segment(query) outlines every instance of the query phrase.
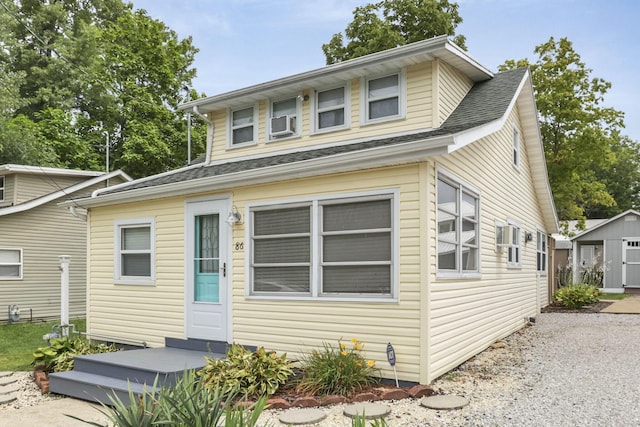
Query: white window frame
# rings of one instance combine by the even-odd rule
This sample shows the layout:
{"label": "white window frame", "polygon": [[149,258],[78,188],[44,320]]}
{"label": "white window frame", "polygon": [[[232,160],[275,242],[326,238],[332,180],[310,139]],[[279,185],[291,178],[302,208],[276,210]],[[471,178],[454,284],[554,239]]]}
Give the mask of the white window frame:
{"label": "white window frame", "polygon": [[[457,197],[455,218],[456,224],[456,242],[447,242],[455,245],[457,269],[441,269],[437,266],[437,278],[477,278],[481,277],[481,220],[481,194],[479,190],[455,176],[438,168],[436,175],[436,235],[439,234],[439,215],[437,191],[437,183],[440,179],[447,184],[455,188]],[[463,245],[461,236],[463,217],[460,211],[460,206],[462,206],[462,195],[465,193],[474,197],[476,201],[476,235],[475,237],[476,245],[472,246],[476,249],[476,270],[463,270],[462,259],[462,247],[471,245]],[[439,239],[439,235],[436,239],[436,266],[438,263],[438,251]]]}
{"label": "white window frame", "polygon": [[0,202],[4,202],[5,200],[5,178],[4,176],[0,176]]}
{"label": "white window frame", "polygon": [[19,276],[0,276],[0,281],[21,280],[23,279],[23,266],[24,262],[23,255],[23,248],[0,248],[0,250],[5,251],[14,251],[19,253],[19,263],[0,263],[0,265],[17,266],[19,267]]}
{"label": "white window frame", "polygon": [[[258,104],[246,106],[240,108],[228,109],[227,114],[228,118],[227,123],[227,149],[232,149],[256,145],[258,138]],[[252,109],[252,122],[250,125],[234,126],[233,123],[233,113],[248,109]],[[234,130],[243,128],[253,126],[253,135],[252,140],[236,144],[233,143],[233,132]]]}
{"label": "white window frame", "polygon": [[[155,271],[156,267],[155,258],[155,218],[140,218],[115,221],[114,232],[114,280],[116,284],[135,285],[155,285]],[[122,250],[121,249],[121,243],[122,229],[129,228],[141,228],[144,227],[149,227],[150,231],[150,250],[138,251],[138,253],[150,253],[150,276],[126,276],[121,274],[122,270],[121,259]]]}
{"label": "white window frame", "polygon": [[513,147],[512,158],[513,166],[518,170],[520,166],[521,152],[521,141],[520,132],[514,124],[513,129]]}
{"label": "white window frame", "polygon": [[[313,109],[312,120],[313,118],[312,129],[314,130],[314,134],[318,134],[348,129],[350,128],[350,121],[351,117],[350,106],[351,90],[349,81],[342,85],[314,90]],[[319,102],[319,97],[320,93],[326,92],[338,89],[342,88],[344,93],[344,103],[341,105],[328,108],[320,108],[318,104]],[[320,128],[320,114],[324,112],[333,111],[339,109],[343,109],[344,113],[344,124],[324,128]]]}
{"label": "white window frame", "polygon": [[[406,72],[404,68],[396,72],[383,74],[367,77],[363,77],[361,80],[361,124],[364,125],[380,123],[404,118],[406,113]],[[369,119],[370,107],[370,102],[375,100],[369,99],[369,83],[372,81],[392,76],[397,74],[398,78],[398,90],[396,94],[381,99],[390,99],[396,97],[398,98],[398,114],[373,119]]]}
{"label": "white window frame", "polygon": [[[266,138],[266,142],[272,142],[284,140],[292,138],[296,138],[301,135],[302,119],[302,106],[300,97],[296,95],[294,96],[290,96],[279,98],[269,99],[269,107],[267,112],[266,129],[267,133]],[[285,101],[291,100],[294,99],[296,103],[295,124],[295,129],[293,133],[289,135],[275,136],[271,135],[271,119],[274,118],[274,104]]]}
{"label": "white window frame", "polygon": [[[399,193],[396,189],[333,195],[324,195],[307,198],[302,198],[247,204],[247,211],[250,217],[246,228],[246,240],[248,244],[247,261],[245,269],[246,285],[245,294],[248,299],[347,301],[376,302],[397,302],[398,295],[399,247]],[[366,294],[323,294],[321,280],[322,273],[321,258],[322,249],[320,224],[322,205],[376,200],[389,199],[391,203],[391,261],[390,265],[391,273],[390,294],[386,295]],[[309,205],[311,212],[311,250],[310,254],[311,262],[310,292],[297,294],[261,293],[253,293],[253,233],[253,210],[275,209],[300,206]]]}
{"label": "white window frame", "polygon": [[506,247],[507,263],[507,267],[516,269],[522,267],[522,240],[523,234],[520,223],[512,219],[508,219],[507,224],[512,230],[515,234],[512,238],[510,245]]}
{"label": "white window frame", "polygon": [[[546,233],[540,229],[536,229],[536,270],[538,274],[542,276],[547,275],[548,271],[548,238]],[[543,268],[539,267],[542,259],[544,262]],[[545,245],[542,248],[542,243]]]}

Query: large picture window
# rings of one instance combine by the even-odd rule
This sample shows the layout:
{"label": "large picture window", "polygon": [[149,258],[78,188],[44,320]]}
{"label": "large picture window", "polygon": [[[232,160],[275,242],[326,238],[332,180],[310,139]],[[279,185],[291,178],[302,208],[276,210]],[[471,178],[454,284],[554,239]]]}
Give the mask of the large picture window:
{"label": "large picture window", "polygon": [[479,198],[476,192],[457,182],[443,175],[439,175],[437,183],[437,221],[438,227],[437,258],[438,272],[458,273],[479,272],[479,225],[478,220]]}
{"label": "large picture window", "polygon": [[17,280],[22,279],[23,261],[22,249],[8,249],[0,248],[0,280]]}
{"label": "large picture window", "polygon": [[388,298],[394,295],[393,195],[377,195],[373,196],[338,199],[318,199],[292,205],[258,206],[251,209],[252,220],[251,231],[251,295],[288,295],[304,297],[384,297]]}
{"label": "large picture window", "polygon": [[153,284],[154,280],[154,267],[155,263],[154,256],[154,223],[152,219],[144,220],[122,221],[116,224],[115,239],[115,251],[116,255],[115,264],[115,278],[117,283],[130,284]]}

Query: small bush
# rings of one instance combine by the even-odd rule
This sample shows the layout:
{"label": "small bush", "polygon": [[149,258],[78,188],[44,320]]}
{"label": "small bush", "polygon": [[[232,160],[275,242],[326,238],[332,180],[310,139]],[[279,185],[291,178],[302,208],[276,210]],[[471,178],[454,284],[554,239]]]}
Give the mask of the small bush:
{"label": "small bush", "polygon": [[271,395],[277,391],[280,385],[284,384],[293,373],[291,362],[286,359],[286,354],[277,357],[275,352],[267,352],[262,346],[253,352],[238,344],[234,344],[227,349],[226,358],[215,360],[207,357],[207,365],[197,373],[208,388],[217,388],[228,394],[235,391],[254,397]]}
{"label": "small bush", "polygon": [[82,339],[58,338],[60,339],[52,339],[49,346],[38,348],[33,354],[34,359],[32,365],[37,366],[41,366],[45,372],[56,372],[69,371],[73,369],[75,356],[118,351],[115,345],[108,346],[104,344],[94,344]]}
{"label": "small bush", "polygon": [[334,394],[346,396],[378,381],[374,375],[379,374],[379,370],[375,368],[375,362],[371,360],[365,360],[361,353],[363,348],[362,342],[352,338],[350,350],[346,344],[338,340],[338,348],[328,343],[323,343],[323,351],[315,351],[304,356],[301,361],[302,377],[297,387],[298,392],[316,394]]}
{"label": "small bush", "polygon": [[568,308],[573,309],[581,308],[586,305],[594,304],[598,301],[602,293],[596,286],[580,284],[575,284],[573,285],[563,287],[557,290],[554,296],[554,300],[558,301]]}

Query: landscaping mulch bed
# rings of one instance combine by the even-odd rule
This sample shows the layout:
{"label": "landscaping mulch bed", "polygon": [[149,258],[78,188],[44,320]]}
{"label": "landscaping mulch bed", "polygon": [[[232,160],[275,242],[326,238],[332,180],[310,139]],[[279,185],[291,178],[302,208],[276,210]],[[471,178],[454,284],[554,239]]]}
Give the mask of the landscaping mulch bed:
{"label": "landscaping mulch bed", "polygon": [[613,303],[609,301],[600,301],[591,305],[585,306],[579,309],[570,309],[566,307],[560,302],[553,302],[549,305],[541,309],[541,313],[597,313],[611,304]]}

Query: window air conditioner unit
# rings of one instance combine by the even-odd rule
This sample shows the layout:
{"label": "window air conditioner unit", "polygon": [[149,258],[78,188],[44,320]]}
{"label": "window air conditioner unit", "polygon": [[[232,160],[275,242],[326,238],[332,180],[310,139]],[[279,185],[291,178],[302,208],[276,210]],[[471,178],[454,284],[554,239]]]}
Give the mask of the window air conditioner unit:
{"label": "window air conditioner unit", "polygon": [[275,136],[292,135],[295,131],[295,117],[287,115],[276,117],[271,118],[271,135]]}

